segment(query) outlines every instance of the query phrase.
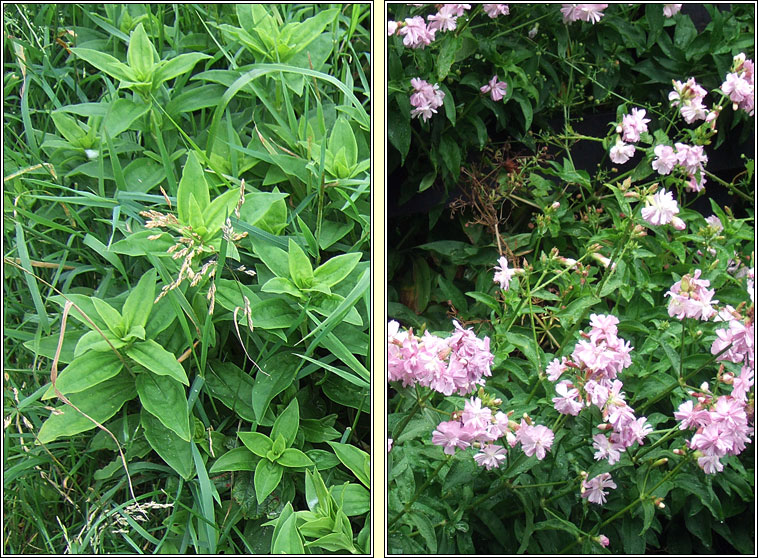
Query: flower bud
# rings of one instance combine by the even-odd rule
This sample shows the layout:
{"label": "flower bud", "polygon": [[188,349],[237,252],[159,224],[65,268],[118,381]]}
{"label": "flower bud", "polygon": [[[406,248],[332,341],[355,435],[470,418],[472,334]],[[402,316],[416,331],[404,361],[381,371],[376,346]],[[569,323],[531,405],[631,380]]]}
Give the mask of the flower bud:
{"label": "flower bud", "polygon": [[653,467],[653,468],[662,466],[668,463],[668,458],[664,457],[664,458],[659,459],[652,464],[651,467]]}

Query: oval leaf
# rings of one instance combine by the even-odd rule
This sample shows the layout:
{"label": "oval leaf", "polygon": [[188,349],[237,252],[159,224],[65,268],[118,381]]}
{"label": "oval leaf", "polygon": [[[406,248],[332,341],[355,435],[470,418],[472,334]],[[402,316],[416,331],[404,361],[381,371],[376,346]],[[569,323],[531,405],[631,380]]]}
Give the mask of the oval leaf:
{"label": "oval leaf", "polygon": [[189,387],[189,382],[182,366],[173,354],[167,351],[160,345],[156,342],[152,340],[147,340],[142,342],[136,343],[126,351],[128,356],[155,374],[170,376]]}
{"label": "oval leaf", "polygon": [[189,413],[185,390],[179,382],[170,376],[163,376],[146,373],[142,373],[137,375],[136,384],[137,391],[144,409],[159,419],[164,426],[176,433],[179,437],[188,442],[191,440]]}

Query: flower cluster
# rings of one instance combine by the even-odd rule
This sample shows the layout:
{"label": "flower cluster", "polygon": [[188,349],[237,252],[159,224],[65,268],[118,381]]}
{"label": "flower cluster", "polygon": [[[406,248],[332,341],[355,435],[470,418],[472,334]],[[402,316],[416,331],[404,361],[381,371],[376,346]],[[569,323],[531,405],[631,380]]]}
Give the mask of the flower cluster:
{"label": "flower cluster", "polygon": [[641,216],[649,223],[657,226],[670,223],[678,230],[683,230],[686,225],[680,218],[676,216],[679,212],[677,201],[673,198],[673,193],[669,192],[664,189],[660,189],[655,195],[647,196],[645,200],[645,206],[641,211]]}
{"label": "flower cluster", "polygon": [[[581,483],[581,497],[586,499],[590,502],[602,505],[605,501],[607,494],[604,489],[608,488],[615,489],[617,486],[613,481],[610,473],[603,473],[587,481],[587,472],[582,472],[583,479]],[[599,541],[603,546],[607,546],[608,542],[607,536],[604,541]]]}
{"label": "flower cluster", "polygon": [[450,396],[456,391],[460,396],[469,393],[478,385],[484,384],[483,376],[491,376],[491,364],[494,358],[489,349],[489,338],[478,339],[471,329],[463,329],[458,322],[454,321],[455,331],[448,337],[443,339],[427,332],[420,338],[414,335],[412,330],[401,331],[397,322],[391,320],[388,324],[388,381],[402,381],[403,386],[418,384]]}
{"label": "flower cluster", "polygon": [[647,132],[647,124],[651,120],[645,117],[646,111],[642,109],[633,108],[630,113],[623,116],[621,124],[617,126],[616,131],[618,135],[614,145],[610,150],[610,157],[613,162],[617,164],[624,164],[634,155],[635,149],[632,144],[640,140],[641,134]]}
{"label": "flower cluster", "polygon": [[717,360],[731,362],[742,366],[740,376],[735,376],[729,373],[723,374],[721,378],[723,382],[732,386],[731,396],[742,402],[747,402],[749,392],[754,383],[754,374],[755,362],[754,358],[755,344],[754,320],[752,306],[745,317],[732,307],[728,305],[714,318],[714,321],[727,323],[727,328],[716,330],[716,338],[711,345],[711,354],[718,355]]}
{"label": "flower cluster", "polygon": [[578,20],[594,23],[598,23],[603,16],[603,10],[607,8],[609,4],[562,4],[561,11],[564,23],[571,23]]}
{"label": "flower cluster", "polygon": [[520,443],[522,450],[527,456],[537,455],[538,460],[544,459],[554,440],[554,433],[548,428],[542,425],[533,425],[529,417],[523,418],[520,424],[508,419],[510,415],[496,409],[501,400],[495,400],[486,405],[479,397],[472,397],[465,403],[463,411],[454,412],[451,420],[440,423],[432,436],[433,444],[443,446],[445,454],[453,455],[456,449],[478,448],[479,452],[473,457],[477,464],[489,470],[500,466],[506,457],[506,449],[504,445],[494,444],[496,440],[505,437],[511,449]]}
{"label": "flower cluster", "polygon": [[[462,16],[467,11],[471,9],[471,4],[442,4],[437,13],[427,16],[428,24],[422,16],[407,17],[404,22],[388,21],[387,36],[397,35],[403,37],[403,44],[410,48],[423,48],[435,40],[436,31],[445,32],[455,30],[457,26],[457,18]],[[508,8],[505,6],[506,14]]]}
{"label": "flower cluster", "polygon": [[707,91],[695,82],[694,78],[689,78],[684,84],[679,81],[673,80],[674,90],[669,93],[668,98],[672,107],[679,107],[680,113],[687,123],[689,124],[697,120],[705,120],[708,115],[708,111],[703,103]]}
{"label": "flower cluster", "polygon": [[500,15],[509,15],[509,6],[506,4],[483,4],[483,9],[492,20]]}
{"label": "flower cluster", "polygon": [[668,307],[668,315],[681,320],[686,317],[707,320],[716,315],[716,310],[712,307],[719,301],[711,299],[716,292],[707,288],[710,284],[709,280],[700,279],[701,269],[696,269],[693,275],[685,274],[680,280],[673,284],[671,288],[665,295],[671,297]]}
{"label": "flower cluster", "polygon": [[754,112],[754,65],[752,60],[746,58],[744,53],[741,53],[736,56],[735,55],[731,73],[727,74],[725,81],[721,84],[721,89],[730,99],[733,103],[733,110],[740,108],[752,116]]}
{"label": "flower cluster", "polygon": [[497,75],[494,75],[487,85],[485,85],[480,88],[480,91],[485,94],[489,92],[491,96],[492,100],[496,102],[502,100],[505,95],[507,91],[507,83],[499,81]]}
{"label": "flower cluster", "polygon": [[707,392],[707,383],[702,393],[692,392],[693,396],[697,397],[697,406],[690,400],[683,402],[673,416],[680,422],[680,430],[695,429],[695,433],[688,443],[690,448],[697,451],[698,464],[706,474],[712,474],[724,470],[720,458],[727,455],[737,455],[744,450],[753,432],[753,428],[749,426],[746,410],[746,402],[731,395],[723,395],[714,399],[713,395]]}
{"label": "flower cluster", "polygon": [[[582,335],[583,339],[577,343],[570,358],[554,359],[546,369],[549,381],[557,382],[564,373],[571,371],[572,377],[561,381],[556,385],[557,397],[553,398],[554,406],[559,413],[577,416],[585,406],[595,405],[601,410],[604,423],[597,427],[602,431],[593,437],[593,446],[596,450],[595,459],[607,459],[611,465],[618,461],[622,452],[635,443],[643,444],[644,439],[652,429],[644,417],[637,418],[632,408],[626,403],[624,394],[621,390],[624,384],[616,377],[621,371],[631,365],[631,345],[617,336],[618,320],[615,316],[592,314],[590,318],[591,331]],[[601,432],[612,430],[609,438]]]}
{"label": "flower cluster", "polygon": [[676,167],[680,168],[686,173],[688,181],[686,185],[687,190],[698,192],[703,189],[706,181],[704,167],[708,160],[702,145],[691,146],[677,142],[674,149],[670,146],[661,144],[654,147],[656,157],[651,164],[652,168],[662,175],[667,175]]}
{"label": "flower cluster", "polygon": [[414,93],[410,97],[410,104],[414,107],[411,111],[411,116],[416,117],[421,116],[425,121],[431,118],[433,114],[437,114],[437,109],[442,106],[445,93],[439,89],[438,84],[432,85],[420,78],[412,78],[411,83],[414,89]]}

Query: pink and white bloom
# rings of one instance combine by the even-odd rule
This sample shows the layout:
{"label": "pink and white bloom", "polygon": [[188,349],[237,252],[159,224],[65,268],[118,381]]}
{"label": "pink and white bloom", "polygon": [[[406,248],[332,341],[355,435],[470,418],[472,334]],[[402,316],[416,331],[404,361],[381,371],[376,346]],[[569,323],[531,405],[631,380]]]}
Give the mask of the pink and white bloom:
{"label": "pink and white bloom", "polygon": [[414,107],[411,111],[411,117],[421,117],[425,121],[431,118],[433,114],[437,114],[437,109],[442,106],[445,94],[444,92],[440,90],[437,84],[432,85],[420,78],[412,78],[411,83],[414,89],[414,93],[410,97],[410,104]]}
{"label": "pink and white bloom", "polygon": [[655,195],[646,197],[645,206],[641,211],[641,215],[646,221],[652,225],[658,226],[670,223],[675,215],[679,213],[677,201],[673,198],[673,193],[669,192],[664,189],[660,189]]}
{"label": "pink and white bloom", "polygon": [[428,45],[434,40],[436,30],[428,28],[422,16],[413,16],[415,17],[405,19],[405,25],[397,31],[398,36],[403,36],[403,43],[406,47],[413,48],[423,48]]}
{"label": "pink and white bloom", "polygon": [[572,384],[568,381],[559,382],[555,387],[557,396],[552,399],[555,408],[559,413],[576,416],[580,413],[584,406],[578,390],[569,386]]}
{"label": "pink and white bloom", "polygon": [[615,145],[611,148],[609,153],[611,161],[617,164],[625,164],[630,158],[634,156],[635,150],[634,145],[624,143],[621,138],[617,138]]}
{"label": "pink and white bloom", "polygon": [[632,108],[630,114],[624,115],[620,127],[620,131],[623,141],[628,142],[635,143],[640,140],[640,135],[648,131],[647,124],[651,120],[645,117],[646,111],[643,109]]}
{"label": "pink and white bloom", "polygon": [[663,13],[665,17],[670,18],[677,14],[681,9],[683,4],[663,4]]}
{"label": "pink and white bloom", "polygon": [[709,280],[698,279],[702,273],[700,269],[696,269],[693,275],[687,274],[677,281],[665,295],[671,297],[668,307],[669,316],[676,317],[681,320],[686,317],[707,320],[716,315],[716,310],[712,307],[719,301],[711,299],[716,291],[706,289],[710,284]]}
{"label": "pink and white bloom", "polygon": [[601,432],[593,436],[593,442],[592,446],[597,450],[594,455],[595,460],[607,459],[609,464],[612,465],[619,461],[621,452],[625,451],[625,445],[613,442]]}
{"label": "pink and white bloom", "polygon": [[387,35],[390,36],[394,35],[396,33],[398,26],[398,22],[394,21],[388,21],[387,24]]}
{"label": "pink and white bloom", "polygon": [[667,145],[659,144],[654,149],[654,154],[656,155],[656,159],[651,164],[652,168],[662,175],[666,175],[669,174],[679,161],[672,147]]}
{"label": "pink and white bloom", "polygon": [[393,443],[393,439],[392,438],[388,438],[387,441],[387,453],[389,453],[391,451]]}
{"label": "pink and white bloom", "polygon": [[429,22],[428,26],[428,30],[433,31],[450,31],[455,30],[457,25],[456,22],[458,15],[458,5],[444,4],[436,14],[430,15],[427,18]]}
{"label": "pink and white bloom", "polygon": [[483,8],[489,17],[493,19],[501,15],[509,15],[509,8],[508,4],[483,4]]}
{"label": "pink and white bloom", "polygon": [[447,421],[439,424],[432,435],[432,440],[433,444],[443,446],[445,454],[453,455],[456,448],[463,449],[467,448],[470,444],[470,438],[463,430],[460,421]]}
{"label": "pink and white bloom", "polygon": [[496,273],[494,275],[493,281],[499,284],[503,290],[508,290],[512,278],[515,273],[515,269],[509,269],[506,257],[502,256],[498,259],[498,266],[495,266]]}
{"label": "pink and white bloom", "polygon": [[480,91],[483,93],[490,93],[492,100],[496,102],[502,100],[505,95],[507,91],[507,83],[498,80],[498,76],[494,75],[487,85],[481,86]]}
{"label": "pink and white bloom", "polygon": [[748,114],[752,116],[754,111],[754,68],[753,61],[746,58],[744,53],[741,53],[734,57],[732,72],[727,75],[725,81],[721,84],[721,89],[732,101],[734,110],[740,109],[745,110]]}
{"label": "pink and white bloom", "polygon": [[484,466],[486,470],[499,467],[505,459],[506,455],[506,451],[503,446],[492,444],[485,444],[474,457],[475,462],[480,466]]}
{"label": "pink and white bloom", "polygon": [[610,542],[607,536],[600,534],[596,539],[599,544],[604,547],[608,547]]}
{"label": "pink and white bloom", "polygon": [[560,11],[563,15],[563,23],[571,23],[579,20],[594,23],[598,23],[603,16],[603,10],[607,8],[609,4],[563,4]]}
{"label": "pink and white bloom", "polygon": [[581,484],[581,497],[586,499],[591,502],[601,505],[605,503],[607,494],[608,493],[603,490],[607,488],[615,489],[616,485],[613,481],[610,473],[603,473],[588,481],[583,480]]}
{"label": "pink and white bloom", "polygon": [[528,456],[537,455],[538,460],[544,459],[546,452],[550,450],[554,439],[554,433],[547,427],[541,425],[531,426],[527,424],[525,420],[522,419],[520,428],[517,435],[517,439],[521,443],[524,453]]}

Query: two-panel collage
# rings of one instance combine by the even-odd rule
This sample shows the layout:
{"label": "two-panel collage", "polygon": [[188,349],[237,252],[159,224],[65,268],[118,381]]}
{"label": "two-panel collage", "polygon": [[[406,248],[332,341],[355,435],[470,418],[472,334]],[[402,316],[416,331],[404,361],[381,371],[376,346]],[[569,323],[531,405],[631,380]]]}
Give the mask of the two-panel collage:
{"label": "two-panel collage", "polygon": [[3,321],[2,554],[59,556],[66,554],[478,556],[590,554],[755,555],[755,118],[754,105],[755,3],[464,4],[378,1],[334,3],[3,3]]}

